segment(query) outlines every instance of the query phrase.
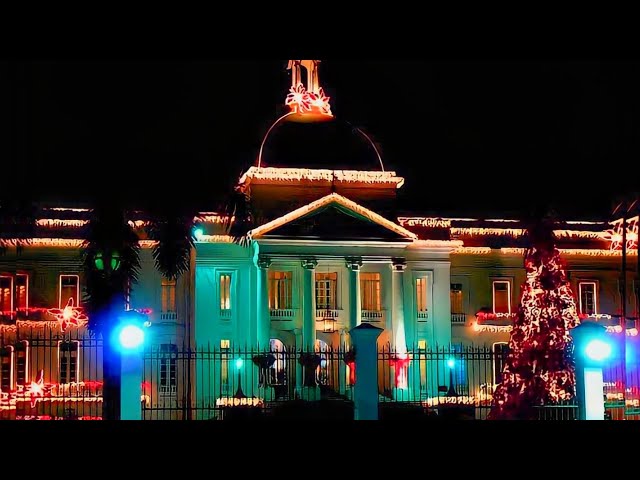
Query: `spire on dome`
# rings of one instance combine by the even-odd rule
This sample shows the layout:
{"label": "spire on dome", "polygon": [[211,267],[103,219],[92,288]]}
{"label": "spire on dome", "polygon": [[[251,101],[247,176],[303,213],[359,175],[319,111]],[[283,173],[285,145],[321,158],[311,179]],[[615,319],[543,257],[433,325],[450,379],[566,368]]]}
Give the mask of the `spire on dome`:
{"label": "spire on dome", "polygon": [[[329,102],[330,98],[325,96],[323,89],[320,86],[319,79],[318,66],[321,60],[289,60],[287,68],[291,73],[292,84],[284,103],[290,107],[291,113],[304,116],[312,115],[315,116],[325,116],[332,117],[331,109]],[[303,69],[306,74],[305,80],[303,83]]]}

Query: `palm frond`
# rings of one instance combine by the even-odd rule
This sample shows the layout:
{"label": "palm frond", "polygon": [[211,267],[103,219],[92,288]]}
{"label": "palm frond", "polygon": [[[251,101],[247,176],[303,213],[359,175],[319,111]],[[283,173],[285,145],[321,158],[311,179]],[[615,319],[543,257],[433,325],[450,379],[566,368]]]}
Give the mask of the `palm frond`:
{"label": "palm frond", "polygon": [[[124,209],[115,206],[101,205],[94,209],[85,234],[85,241],[83,245],[83,262],[86,289],[84,299],[89,316],[89,328],[95,332],[104,332],[109,322],[114,320],[109,313],[122,310],[134,284],[137,283],[140,266],[138,237],[127,221]],[[119,265],[116,269],[108,268],[101,270],[96,268],[95,260],[98,253],[106,257],[111,257],[115,254],[119,259]]]}
{"label": "palm frond", "polygon": [[180,212],[173,209],[166,209],[155,213],[147,231],[149,238],[158,242],[153,248],[153,256],[157,270],[167,279],[174,280],[189,270],[190,266],[191,251],[194,246],[193,228],[194,222],[194,212]]}
{"label": "palm frond", "polygon": [[225,231],[232,239],[234,243],[245,247],[249,245],[250,241],[248,234],[253,227],[253,218],[251,206],[251,199],[249,191],[247,187],[243,185],[237,185],[224,208],[225,212],[225,221],[224,225]]}

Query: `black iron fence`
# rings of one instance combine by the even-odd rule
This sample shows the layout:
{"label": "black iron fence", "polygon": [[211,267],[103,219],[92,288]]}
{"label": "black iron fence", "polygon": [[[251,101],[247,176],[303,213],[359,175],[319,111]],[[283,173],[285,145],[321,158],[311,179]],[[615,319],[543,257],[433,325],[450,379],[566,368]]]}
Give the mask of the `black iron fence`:
{"label": "black iron fence", "polygon": [[[174,345],[150,346],[145,353],[141,405],[142,419],[222,419],[240,415],[275,416],[293,405],[302,410],[318,412],[330,404],[326,414],[352,419],[353,386],[357,379],[353,353],[342,349],[327,349],[310,352],[287,348],[265,352],[246,348],[179,348]],[[102,339],[76,330],[64,333],[51,329],[14,330],[4,327],[0,332],[0,419],[102,419]],[[382,418],[392,418],[391,407],[401,406],[426,416],[485,419],[491,409],[493,391],[500,381],[507,351],[475,346],[452,346],[447,348],[419,349],[399,353],[385,346],[378,351],[378,381]],[[606,418],[617,420],[640,419],[640,375],[638,338],[628,338],[625,345],[626,362],[620,354],[609,361],[603,371]],[[577,405],[573,401],[539,407],[539,419],[577,419]],[[317,402],[311,409],[307,402]]]}
{"label": "black iron fence", "polygon": [[350,398],[352,386],[349,380],[348,370],[343,350],[328,349],[319,351],[307,352],[290,348],[265,352],[246,348],[201,348],[180,350],[176,347],[159,346],[149,349],[144,356],[144,376],[142,406],[144,419],[190,419],[205,420],[222,419],[237,415],[272,415],[279,407],[297,400],[325,402],[329,400],[345,401]]}
{"label": "black iron fence", "polygon": [[11,326],[3,325],[0,334],[0,419],[29,420],[60,420],[65,419],[88,420],[102,420],[102,338],[74,330],[64,334],[57,330],[47,328],[17,329]]}

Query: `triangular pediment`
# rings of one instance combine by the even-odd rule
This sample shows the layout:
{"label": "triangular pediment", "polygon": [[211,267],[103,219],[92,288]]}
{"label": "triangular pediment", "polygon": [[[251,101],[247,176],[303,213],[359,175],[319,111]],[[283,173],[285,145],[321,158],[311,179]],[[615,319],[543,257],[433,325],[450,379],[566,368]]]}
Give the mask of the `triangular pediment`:
{"label": "triangular pediment", "polygon": [[336,193],[333,193],[324,197],[253,230],[250,234],[252,238],[272,238],[332,240],[412,241],[417,237],[409,231],[374,212]]}

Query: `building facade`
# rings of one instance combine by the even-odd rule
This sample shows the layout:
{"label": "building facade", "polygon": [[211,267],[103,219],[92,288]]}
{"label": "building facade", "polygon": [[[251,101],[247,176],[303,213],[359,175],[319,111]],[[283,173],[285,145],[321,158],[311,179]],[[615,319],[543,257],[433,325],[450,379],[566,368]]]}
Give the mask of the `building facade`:
{"label": "building facade", "polygon": [[[148,313],[151,324],[152,347],[163,361],[145,384],[161,400],[182,395],[176,358],[178,350],[212,348],[222,351],[237,348],[278,351],[349,349],[349,330],[366,321],[384,330],[378,343],[400,354],[454,344],[490,346],[497,351],[505,348],[524,282],[523,254],[526,243],[524,226],[519,219],[425,217],[418,212],[397,215],[394,199],[405,178],[385,169],[376,146],[363,132],[341,123],[331,113],[329,102],[319,85],[317,61],[290,61],[292,84],[286,103],[291,110],[274,122],[263,140],[257,160],[239,179],[237,188],[249,197],[253,224],[244,245],[234,243],[227,226],[234,220],[216,212],[203,212],[194,218],[195,239],[190,272],[171,282],[156,272],[142,218],[130,218],[140,237],[142,269],[127,307]],[[3,393],[24,389],[38,381],[59,385],[78,384],[87,379],[89,364],[100,377],[100,348],[95,349],[95,358],[82,358],[78,342],[89,341],[83,311],[82,230],[88,223],[89,210],[79,208],[42,207],[34,237],[17,253],[17,240],[5,237],[0,241],[0,295],[1,389]],[[613,334],[637,335],[634,322],[622,323],[621,222],[568,220],[557,223],[556,237],[570,277],[580,314],[605,323]],[[637,217],[627,220],[626,316],[638,318]],[[52,356],[37,353],[38,339],[63,335]],[[214,390],[219,393],[227,388],[229,373],[219,373]],[[347,383],[348,369],[340,367],[341,390]],[[195,371],[195,378],[204,383],[210,376],[206,371]],[[63,340],[72,331],[75,339]]]}

